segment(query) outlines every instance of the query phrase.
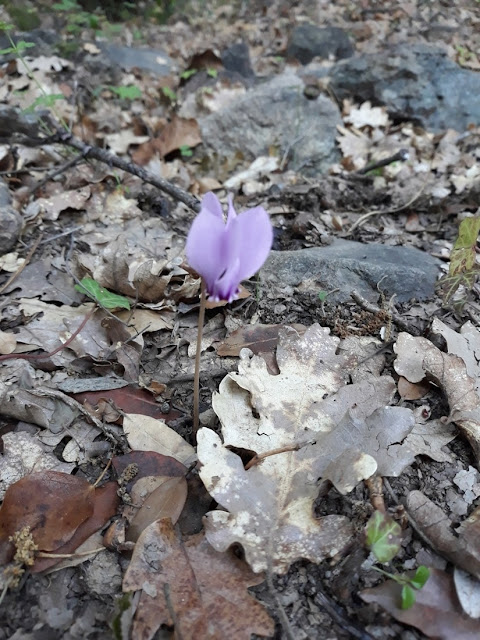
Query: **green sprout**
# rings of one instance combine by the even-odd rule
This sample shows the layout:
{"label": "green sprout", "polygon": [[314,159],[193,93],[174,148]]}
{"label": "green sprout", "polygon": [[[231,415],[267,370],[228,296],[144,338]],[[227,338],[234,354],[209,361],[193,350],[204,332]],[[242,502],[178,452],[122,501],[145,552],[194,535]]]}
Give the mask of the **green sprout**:
{"label": "green sprout", "polygon": [[133,100],[142,98],[142,92],[137,86],[133,85],[126,86],[109,86],[108,88],[120,98],[128,100]]}
{"label": "green sprout", "polygon": [[172,102],[176,102],[177,98],[176,93],[169,87],[162,87],[162,93]]}
{"label": "green sprout", "polygon": [[207,75],[213,78],[217,78],[218,74],[218,73],[217,69],[213,68],[207,68]]}
{"label": "green sprout", "polygon": [[188,80],[191,77],[197,73],[197,69],[191,69],[183,71],[180,75],[180,78],[184,80]]}
{"label": "green sprout", "polygon": [[[397,555],[401,545],[401,527],[388,515],[376,510],[366,525],[366,543],[379,563],[384,564],[389,562]],[[430,570],[424,565],[419,566],[412,577],[405,573],[395,574],[386,571],[377,566],[373,565],[373,569],[391,579],[401,586],[401,600],[400,605],[402,609],[408,609],[412,607],[416,600],[415,590],[421,589],[427,581],[430,575]]]}
{"label": "green sprout", "polygon": [[111,309],[123,308],[129,310],[130,308],[130,304],[127,298],[113,293],[102,287],[98,282],[91,278],[85,277],[80,281],[80,284],[75,284],[75,290],[87,296],[104,308]]}
{"label": "green sprout", "polygon": [[190,146],[185,144],[186,145],[181,145],[179,148],[180,153],[182,157],[190,157],[193,155],[193,151]]}

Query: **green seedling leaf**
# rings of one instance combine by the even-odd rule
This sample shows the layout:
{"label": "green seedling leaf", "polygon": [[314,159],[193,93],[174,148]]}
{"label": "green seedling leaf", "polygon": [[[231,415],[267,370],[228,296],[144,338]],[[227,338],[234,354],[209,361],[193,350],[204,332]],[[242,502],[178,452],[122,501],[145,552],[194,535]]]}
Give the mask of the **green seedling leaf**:
{"label": "green seedling leaf", "polygon": [[197,73],[197,69],[189,69],[191,70],[187,70],[183,71],[180,75],[180,78],[186,80],[193,76],[193,75]]}
{"label": "green seedling leaf", "polygon": [[417,568],[415,575],[409,581],[411,586],[417,589],[421,589],[426,583],[430,576],[430,571],[428,567],[422,565]]}
{"label": "green seedling leaf", "polygon": [[62,94],[50,94],[48,95],[43,95],[36,98],[34,102],[28,107],[23,111],[26,113],[30,113],[34,111],[38,106],[50,108],[59,100],[64,100],[65,96]]}
{"label": "green seedling leaf", "polygon": [[328,293],[327,291],[323,290],[319,292],[318,293],[318,297],[320,301],[320,302],[324,302],[327,297]]}
{"label": "green seedling leaf", "polygon": [[476,276],[479,271],[476,261],[476,246],[478,235],[480,231],[480,217],[470,217],[461,221],[459,228],[459,233],[451,252],[449,270],[449,274],[440,281],[443,288],[443,293],[444,303],[448,304],[450,300],[460,285],[464,285],[468,289],[472,289],[475,282]]}
{"label": "green seedling leaf", "polygon": [[170,101],[175,102],[177,98],[176,94],[171,88],[167,87],[163,87],[162,90],[163,93]]}
{"label": "green seedling leaf", "polygon": [[218,72],[216,69],[212,68],[208,68],[207,71],[207,75],[213,78],[217,78],[218,74]]}
{"label": "green seedling leaf", "polygon": [[398,553],[401,543],[401,527],[389,516],[379,511],[375,511],[369,520],[366,526],[366,543],[380,563],[387,563]]}
{"label": "green seedling leaf", "polygon": [[401,608],[404,610],[411,608],[414,605],[416,598],[414,590],[408,585],[403,585],[401,592]]}
{"label": "green seedling leaf", "polygon": [[121,308],[130,309],[130,303],[126,297],[115,294],[100,286],[94,279],[85,277],[81,280],[80,284],[75,285],[76,290],[86,295],[102,306],[108,309]]}
{"label": "green seedling leaf", "polygon": [[12,24],[7,23],[3,21],[0,21],[0,30],[2,31],[6,31],[10,30],[14,28],[14,25]]}
{"label": "green seedling leaf", "polygon": [[183,157],[190,157],[193,155],[193,151],[189,145],[181,145],[179,148],[180,153],[182,156]]}
{"label": "green seedling leaf", "polygon": [[140,89],[134,85],[129,85],[127,86],[109,86],[110,90],[122,99],[134,100],[142,97],[142,93]]}

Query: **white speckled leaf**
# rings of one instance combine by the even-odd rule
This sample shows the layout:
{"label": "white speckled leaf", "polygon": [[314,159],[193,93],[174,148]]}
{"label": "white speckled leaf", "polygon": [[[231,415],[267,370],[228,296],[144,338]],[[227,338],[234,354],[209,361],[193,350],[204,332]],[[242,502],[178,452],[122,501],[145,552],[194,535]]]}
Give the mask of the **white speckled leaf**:
{"label": "white speckled leaf", "polygon": [[[317,497],[320,479],[330,479],[340,492],[347,493],[360,481],[379,471],[385,475],[397,475],[415,456],[410,449],[400,444],[414,426],[413,413],[407,409],[388,406],[396,390],[392,378],[367,375],[360,382],[347,384],[355,358],[351,355],[337,354],[339,339],[330,336],[328,329],[313,325],[302,337],[289,327],[280,332],[277,356],[280,375],[270,375],[262,358],[246,356],[240,360],[239,373],[226,376],[213,400],[213,406],[222,424],[223,443],[213,431],[203,428],[198,433],[198,454],[201,464],[200,475],[208,491],[225,510],[208,513],[206,530],[209,541],[219,551],[238,541],[244,547],[247,560],[256,572],[267,569],[270,558],[275,572],[285,572],[291,563],[303,557],[318,562],[341,551],[350,541],[352,532],[347,518],[334,515],[318,518],[313,517],[313,503]],[[245,470],[241,458],[226,447],[235,447],[254,451],[257,455],[295,445],[301,448],[268,456],[259,464]]]}

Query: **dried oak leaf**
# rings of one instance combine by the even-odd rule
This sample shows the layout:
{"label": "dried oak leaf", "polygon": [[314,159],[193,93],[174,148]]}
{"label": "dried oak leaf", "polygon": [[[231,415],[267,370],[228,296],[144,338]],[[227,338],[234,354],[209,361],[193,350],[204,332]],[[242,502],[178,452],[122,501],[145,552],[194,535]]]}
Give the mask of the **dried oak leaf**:
{"label": "dried oak leaf", "polygon": [[[317,519],[313,516],[313,504],[318,496],[318,479],[331,480],[340,492],[347,493],[360,481],[378,471],[382,475],[398,475],[414,458],[414,451],[401,443],[414,426],[414,415],[409,409],[388,406],[395,392],[395,384],[390,377],[365,374],[359,382],[347,384],[357,358],[351,353],[337,353],[339,339],[330,336],[328,329],[313,324],[302,336],[288,326],[280,332],[277,356],[280,375],[270,375],[262,358],[257,356],[240,358],[239,373],[226,376],[213,400],[213,407],[222,424],[223,443],[217,434],[205,427],[198,432],[198,456],[201,463],[200,475],[208,491],[226,511],[219,510],[209,513],[206,520],[206,536],[216,549],[225,550],[236,541],[243,545],[247,560],[255,571],[265,571],[270,557],[275,571],[284,572],[296,559],[305,558],[317,562],[341,552],[351,539],[351,528],[347,518],[333,515]],[[235,447],[252,451],[259,456],[278,449],[282,450],[246,470],[240,457],[227,447]]]}
{"label": "dried oak leaf", "polygon": [[436,383],[445,393],[450,409],[450,419],[457,424],[469,441],[477,457],[480,458],[480,369],[477,358],[480,358],[480,334],[469,322],[462,327],[461,334],[457,334],[435,319],[432,325],[432,330],[443,335],[446,339],[450,353],[444,353],[425,338],[412,336],[402,332],[398,337],[395,347],[397,358],[394,365],[396,372],[411,382],[419,382],[425,378]]}
{"label": "dried oak leaf", "polygon": [[263,606],[248,593],[247,588],[260,583],[264,579],[254,574],[245,564],[231,553],[219,553],[212,548],[202,534],[190,537],[184,543],[177,535],[169,519],[163,519],[153,523],[142,533],[135,547],[131,562],[124,577],[123,590],[127,592],[142,590],[132,628],[132,637],[144,640],[150,640],[162,624],[175,625],[175,638],[208,638],[212,640],[223,640],[228,637],[249,640],[252,634],[267,636],[273,635],[274,624]]}
{"label": "dried oak leaf", "polygon": [[400,608],[402,586],[390,579],[375,588],[365,590],[359,594],[365,602],[376,602],[397,620],[421,630],[427,637],[437,640],[476,640],[480,637],[480,621],[469,617],[463,612],[457,598],[452,576],[436,569],[430,569],[430,576],[423,588],[415,592],[416,600],[412,607],[405,609]]}

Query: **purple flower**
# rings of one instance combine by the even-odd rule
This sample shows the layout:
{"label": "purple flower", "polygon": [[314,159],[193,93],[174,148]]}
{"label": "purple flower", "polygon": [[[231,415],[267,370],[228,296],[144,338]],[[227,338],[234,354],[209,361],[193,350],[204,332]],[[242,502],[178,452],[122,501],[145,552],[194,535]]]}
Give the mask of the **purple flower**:
{"label": "purple flower", "polygon": [[230,302],[238,295],[240,281],[249,278],[257,272],[265,261],[272,246],[273,232],[268,214],[261,206],[250,209],[237,216],[230,195],[228,201],[228,215],[225,223],[221,204],[215,194],[208,192],[202,199],[201,210],[193,222],[187,238],[186,253],[189,264],[203,277],[209,297],[216,301],[223,300]]}

